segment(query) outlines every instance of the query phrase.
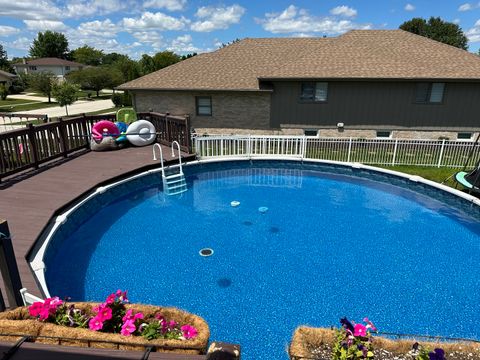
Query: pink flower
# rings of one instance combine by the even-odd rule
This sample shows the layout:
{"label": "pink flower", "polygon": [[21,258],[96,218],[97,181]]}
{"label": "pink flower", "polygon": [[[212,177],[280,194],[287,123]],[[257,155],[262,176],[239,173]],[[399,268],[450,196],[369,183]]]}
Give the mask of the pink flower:
{"label": "pink flower", "polygon": [[103,327],[103,323],[102,321],[97,318],[99,317],[93,317],[89,322],[89,328],[94,331],[97,331],[102,329]]}
{"label": "pink flower", "polygon": [[105,306],[100,309],[99,310],[96,317],[102,322],[108,320],[112,318],[112,309],[109,307],[108,307]]}
{"label": "pink flower", "polygon": [[123,325],[120,333],[124,336],[130,336],[136,329],[135,325],[133,320],[126,320]]}
{"label": "pink flower", "polygon": [[39,320],[43,321],[48,319],[50,315],[50,310],[46,307],[44,305],[40,311],[39,316]]}
{"label": "pink flower", "polygon": [[183,336],[186,339],[191,339],[195,338],[198,334],[198,332],[196,328],[192,326],[188,325],[185,325],[181,327],[181,329]]}
{"label": "pink flower", "polygon": [[143,313],[140,312],[134,315],[134,320],[141,319],[145,318],[144,317]]}
{"label": "pink flower", "polygon": [[28,308],[30,316],[35,317],[39,316],[40,312],[43,308],[43,302],[35,302]]}
{"label": "pink flower", "polygon": [[125,321],[130,320],[133,318],[133,311],[134,310],[130,309],[128,310],[127,310],[123,318],[122,319],[123,322],[127,322]]}
{"label": "pink flower", "polygon": [[162,322],[166,319],[164,317],[161,313],[157,313],[156,315],[155,313],[155,319],[156,319]]}
{"label": "pink flower", "polygon": [[367,329],[369,328],[373,330],[371,331],[377,331],[377,329],[371,321],[366,317],[362,320],[368,324],[366,327]]}
{"label": "pink flower", "polygon": [[109,295],[106,300],[106,304],[113,304],[115,301],[116,297],[117,296],[113,293]]}
{"label": "pink flower", "polygon": [[365,326],[361,324],[356,324],[354,327],[354,336],[366,337],[366,333],[367,329],[366,326]]}

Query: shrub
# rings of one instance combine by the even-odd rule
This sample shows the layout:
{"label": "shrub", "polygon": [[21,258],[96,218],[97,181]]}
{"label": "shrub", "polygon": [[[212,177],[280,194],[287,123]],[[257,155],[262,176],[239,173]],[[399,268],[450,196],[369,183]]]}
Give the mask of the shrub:
{"label": "shrub", "polygon": [[8,96],[8,90],[7,88],[4,84],[0,84],[0,100],[6,100],[7,96]]}
{"label": "shrub", "polygon": [[111,99],[113,103],[114,103],[115,107],[121,107],[123,103],[123,95],[119,93],[113,93]]}
{"label": "shrub", "polygon": [[122,105],[126,107],[128,107],[132,106],[132,99],[131,95],[127,92],[124,92],[123,94],[123,98]]}

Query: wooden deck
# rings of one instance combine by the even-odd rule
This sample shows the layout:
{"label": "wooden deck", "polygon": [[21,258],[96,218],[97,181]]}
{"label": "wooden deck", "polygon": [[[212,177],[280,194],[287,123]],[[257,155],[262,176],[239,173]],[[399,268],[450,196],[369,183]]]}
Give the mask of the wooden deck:
{"label": "wooden deck", "polygon": [[[156,360],[206,360],[206,355],[189,355],[175,354],[151,352],[148,357],[144,357],[144,353],[140,351],[128,351],[100,349],[60,346],[46,345],[25,342],[21,346],[9,359],[16,360],[28,360],[32,359],[41,360],[95,360],[118,359],[141,360],[141,359]],[[9,351],[14,344],[8,343],[0,342],[0,353],[1,359]]]}
{"label": "wooden deck", "polygon": [[[7,219],[10,229],[13,245],[23,287],[27,288],[29,292],[37,296],[41,295],[25,257],[30,248],[55,212],[67,204],[84,195],[99,184],[111,181],[113,179],[125,177],[141,169],[146,169],[159,166],[159,162],[152,161],[152,146],[137,148],[133,147],[111,152],[88,152],[29,177],[25,177],[20,181],[6,181],[0,189],[0,218]],[[163,146],[163,151],[166,161],[171,160],[171,149]],[[193,159],[193,155],[183,153],[182,158],[187,159]]]}

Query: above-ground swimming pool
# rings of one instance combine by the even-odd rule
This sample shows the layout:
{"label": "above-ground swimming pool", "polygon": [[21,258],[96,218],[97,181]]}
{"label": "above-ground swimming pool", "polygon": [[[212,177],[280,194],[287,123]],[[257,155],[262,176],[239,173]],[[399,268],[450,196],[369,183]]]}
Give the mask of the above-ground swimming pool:
{"label": "above-ground swimming pool", "polygon": [[[303,324],[322,327],[337,326],[339,318],[345,316],[358,321],[367,315],[381,331],[473,338],[480,339],[478,302],[480,298],[480,236],[479,207],[455,196],[414,181],[368,170],[342,166],[313,163],[260,161],[237,161],[184,166],[189,191],[177,196],[167,196],[163,192],[159,173],[148,174],[112,188],[92,198],[71,214],[50,241],[44,258],[46,281],[50,295],[69,296],[74,300],[101,301],[115,289],[127,289],[133,302],[176,306],[204,317],[211,327],[211,339],[242,344],[242,359],[286,359],[286,346],[296,326]],[[214,254],[205,258],[198,253],[203,248],[211,248]]]}

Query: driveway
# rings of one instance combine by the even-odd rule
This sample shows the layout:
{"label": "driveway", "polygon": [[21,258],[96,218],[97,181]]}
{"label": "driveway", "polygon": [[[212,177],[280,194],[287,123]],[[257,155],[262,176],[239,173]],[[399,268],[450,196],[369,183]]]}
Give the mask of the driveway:
{"label": "driveway", "polygon": [[[114,107],[113,102],[109,99],[107,100],[87,101],[81,100],[77,101],[72,105],[68,107],[68,112],[69,116],[73,115],[80,114],[108,109]],[[62,117],[66,116],[65,107],[53,107],[41,109],[27,111],[23,111],[17,112],[23,114],[46,114],[49,118],[54,117]]]}

